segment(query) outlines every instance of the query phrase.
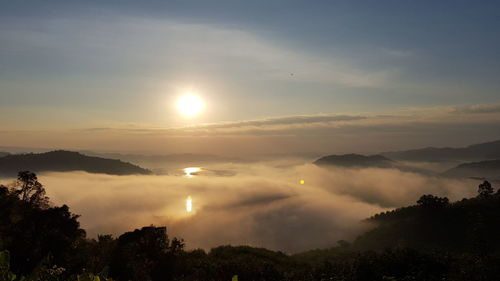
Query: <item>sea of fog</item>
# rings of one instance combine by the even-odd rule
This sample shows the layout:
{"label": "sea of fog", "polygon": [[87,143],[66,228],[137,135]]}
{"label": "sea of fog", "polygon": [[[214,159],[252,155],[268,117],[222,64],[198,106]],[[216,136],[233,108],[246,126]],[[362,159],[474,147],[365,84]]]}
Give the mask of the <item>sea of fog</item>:
{"label": "sea of fog", "polygon": [[[72,212],[82,216],[78,219],[90,238],[100,234],[111,234],[116,235],[147,225],[166,225],[170,237],[182,237],[186,242],[188,248],[209,248],[220,245],[248,245],[284,251],[290,253],[316,248],[335,246],[338,240],[352,240],[360,233],[374,226],[362,220],[380,212],[415,203],[423,193],[449,197],[452,201],[475,195],[477,182],[470,180],[453,180],[390,169],[369,168],[363,169],[326,168],[294,160],[281,160],[247,163],[217,163],[180,167],[169,167],[168,173],[157,175],[116,176],[81,172],[41,173],[38,178],[45,186],[49,197],[55,205],[68,204]],[[186,201],[190,197],[193,211],[186,211]]]}

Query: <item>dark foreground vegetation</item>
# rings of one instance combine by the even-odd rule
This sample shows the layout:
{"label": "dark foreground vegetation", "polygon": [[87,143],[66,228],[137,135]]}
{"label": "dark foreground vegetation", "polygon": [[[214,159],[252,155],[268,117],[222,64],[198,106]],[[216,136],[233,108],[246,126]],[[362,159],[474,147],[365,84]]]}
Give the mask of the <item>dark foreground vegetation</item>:
{"label": "dark foreground vegetation", "polygon": [[368,220],[376,225],[372,230],[360,236],[351,243],[340,240],[337,247],[291,255],[260,248],[224,246],[218,247],[206,252],[202,250],[185,250],[183,239],[168,239],[166,228],[151,226],[125,233],[116,238],[105,234],[95,239],[87,239],[84,230],[79,227],[78,216],[70,212],[68,206],[51,207],[41,184],[34,173],[20,172],[16,183],[8,187],[0,186],[0,281],[29,280],[45,280],[49,281],[68,280],[90,281],[115,280],[127,281],[172,280],[360,280],[372,281],[395,280],[401,281],[450,280],[462,281],[487,280],[500,280],[500,196],[487,181],[480,185],[478,197],[449,204],[448,199],[427,195],[422,196],[415,205],[376,215]]}

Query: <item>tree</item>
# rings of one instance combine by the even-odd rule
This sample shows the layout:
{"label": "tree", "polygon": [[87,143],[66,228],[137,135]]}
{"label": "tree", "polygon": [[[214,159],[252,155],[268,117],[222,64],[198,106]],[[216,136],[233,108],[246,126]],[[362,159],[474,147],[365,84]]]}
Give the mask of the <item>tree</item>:
{"label": "tree", "polygon": [[48,208],[49,204],[49,200],[46,194],[45,190],[42,184],[38,180],[36,174],[28,171],[22,171],[18,173],[18,178],[14,185],[14,192],[21,200],[26,202],[33,206],[38,207],[43,209]]}
{"label": "tree", "polygon": [[10,251],[11,269],[15,274],[25,275],[42,266],[52,267],[54,265],[65,267],[69,273],[75,268],[73,261],[76,257],[77,247],[85,237],[85,231],[80,228],[77,220],[78,216],[71,213],[68,206],[54,207],[50,208],[48,199],[45,195],[45,190],[34,173],[25,171],[19,173],[18,179],[10,189],[0,186],[0,249]]}
{"label": "tree", "polygon": [[478,186],[478,189],[479,197],[484,197],[482,198],[488,197],[492,195],[494,191],[492,186],[491,185],[488,181],[484,181],[483,183]]}
{"label": "tree", "polygon": [[165,280],[169,280],[171,274],[169,265],[167,261],[169,250],[169,242],[165,227],[157,227],[152,226],[148,227],[143,227],[142,229],[124,233],[118,238],[117,243],[111,262],[110,272],[112,277],[119,280],[148,281]]}
{"label": "tree", "polygon": [[185,243],[183,239],[181,239],[174,237],[170,243],[169,249],[172,254],[176,255],[183,252],[184,246],[185,248]]}
{"label": "tree", "polygon": [[439,197],[428,194],[429,195],[422,195],[418,201],[417,202],[418,205],[425,207],[443,207],[449,204],[449,199],[446,197]]}

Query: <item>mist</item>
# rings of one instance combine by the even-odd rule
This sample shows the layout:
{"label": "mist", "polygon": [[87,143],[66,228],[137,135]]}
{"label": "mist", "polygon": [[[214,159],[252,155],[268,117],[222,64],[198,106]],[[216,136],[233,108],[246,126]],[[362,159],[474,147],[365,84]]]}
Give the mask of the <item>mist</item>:
{"label": "mist", "polygon": [[[422,194],[431,194],[449,197],[452,201],[475,195],[477,183],[472,180],[457,180],[434,177],[391,169],[368,168],[362,169],[324,168],[309,164],[286,163],[282,160],[277,162],[226,164],[216,164],[205,168],[197,175],[186,177],[179,171],[173,171],[168,175],[116,176],[81,172],[59,173],[41,173],[38,178],[44,185],[51,200],[55,205],[68,204],[73,213],[81,215],[79,221],[89,237],[95,237],[99,234],[112,234],[117,236],[127,231],[152,224],[166,226],[170,237],[180,237],[185,239],[187,247],[208,249],[221,245],[249,245],[292,253],[318,248],[335,246],[338,240],[351,240],[374,225],[362,221],[374,214],[415,203]],[[189,195],[193,200],[193,212],[189,213],[185,211],[185,200]]]}

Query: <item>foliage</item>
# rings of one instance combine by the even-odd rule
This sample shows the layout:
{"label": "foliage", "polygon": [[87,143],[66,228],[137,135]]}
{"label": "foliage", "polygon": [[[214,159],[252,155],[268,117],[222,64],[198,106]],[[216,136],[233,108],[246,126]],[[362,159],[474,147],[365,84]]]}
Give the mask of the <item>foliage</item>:
{"label": "foliage", "polygon": [[0,281],[13,281],[16,279],[16,275],[11,272],[10,269],[10,255],[8,251],[1,251],[0,254]]}
{"label": "foliage", "polygon": [[110,279],[101,278],[100,276],[92,274],[93,273],[84,273],[77,276],[77,281],[108,281],[112,280]]}
{"label": "foliage", "polygon": [[76,215],[69,212],[68,206],[55,207],[49,208],[44,205],[45,192],[42,185],[38,182],[34,174],[22,171],[19,175],[19,184],[9,190],[5,187],[0,187],[0,247],[10,251],[12,272],[22,275],[27,275],[41,265],[50,267],[54,265],[61,266],[72,271],[74,257],[77,256],[77,246],[84,241],[85,233],[79,226]]}
{"label": "foliage", "polygon": [[[442,198],[429,195],[425,195],[420,198],[417,205],[398,209],[377,215],[368,220],[377,226],[357,238],[353,245],[353,249],[360,250],[382,250],[387,248],[408,247],[428,252],[435,251],[462,253],[469,253],[500,252],[500,240],[496,239],[500,234],[500,193],[493,194],[493,190],[490,186],[485,189],[480,186],[478,197],[463,200],[450,204],[447,198]],[[483,190],[488,190],[486,197]]]}

